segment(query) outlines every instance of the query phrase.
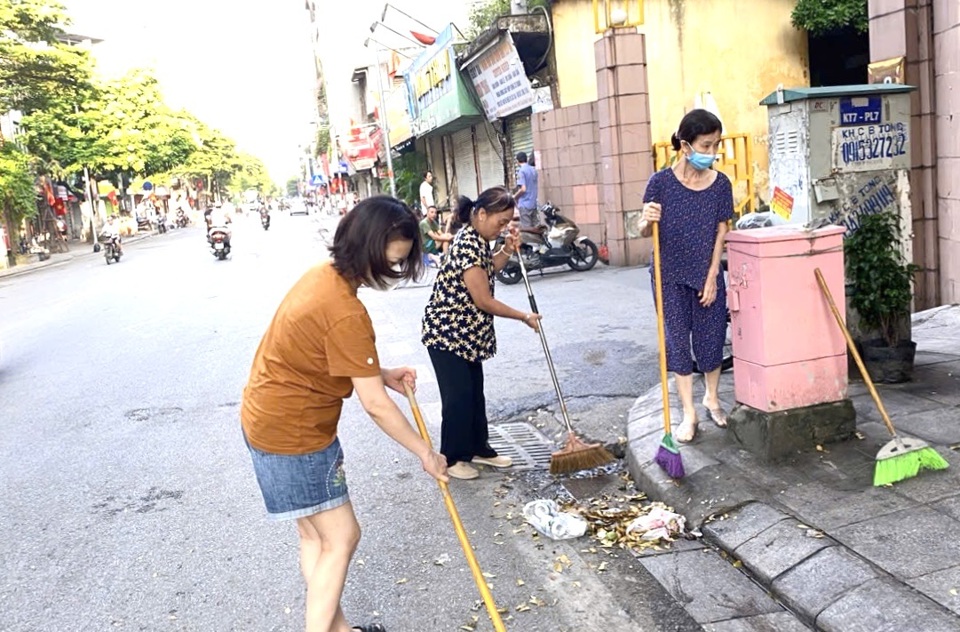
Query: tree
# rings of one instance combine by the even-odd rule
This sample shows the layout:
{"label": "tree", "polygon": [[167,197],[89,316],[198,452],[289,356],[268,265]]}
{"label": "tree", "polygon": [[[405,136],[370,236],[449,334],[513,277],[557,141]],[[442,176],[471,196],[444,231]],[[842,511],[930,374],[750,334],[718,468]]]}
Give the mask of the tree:
{"label": "tree", "polygon": [[[31,218],[37,214],[35,183],[29,157],[10,143],[0,144],[0,205],[2,205],[3,219],[11,245],[15,244],[18,233],[16,229],[20,224],[22,220]],[[11,261],[13,256],[12,249],[10,255]]]}
{"label": "tree", "polygon": [[91,77],[91,64],[87,51],[60,41],[64,35],[61,25],[70,24],[62,6],[48,0],[0,0],[0,111],[15,109],[29,113],[46,108],[51,102],[86,88]]}
{"label": "tree", "polygon": [[315,157],[319,157],[328,154],[330,146],[331,137],[330,136],[330,129],[329,125],[320,124],[317,129],[316,140],[316,152]]}
{"label": "tree", "polygon": [[484,2],[477,2],[472,6],[469,17],[469,25],[465,35],[467,39],[473,40],[491,26],[498,17],[510,14],[510,0],[487,0]]}
{"label": "tree", "polygon": [[286,187],[287,195],[291,197],[297,196],[299,192],[299,178],[295,177],[289,179],[286,183]]}
{"label": "tree", "polygon": [[819,36],[851,25],[858,33],[866,33],[869,28],[869,17],[867,0],[799,0],[790,17],[795,28],[807,30],[812,36]]}

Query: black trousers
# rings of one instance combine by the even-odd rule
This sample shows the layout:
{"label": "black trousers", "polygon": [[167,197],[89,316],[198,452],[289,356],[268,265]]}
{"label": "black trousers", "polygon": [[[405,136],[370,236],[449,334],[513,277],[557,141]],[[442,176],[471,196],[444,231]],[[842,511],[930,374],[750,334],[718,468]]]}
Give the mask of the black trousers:
{"label": "black trousers", "polygon": [[453,353],[428,346],[428,352],[436,374],[442,402],[441,453],[445,456],[449,467],[460,461],[469,462],[476,456],[491,457],[498,455],[489,445],[489,435],[484,392],[484,380],[482,363],[468,361]]}

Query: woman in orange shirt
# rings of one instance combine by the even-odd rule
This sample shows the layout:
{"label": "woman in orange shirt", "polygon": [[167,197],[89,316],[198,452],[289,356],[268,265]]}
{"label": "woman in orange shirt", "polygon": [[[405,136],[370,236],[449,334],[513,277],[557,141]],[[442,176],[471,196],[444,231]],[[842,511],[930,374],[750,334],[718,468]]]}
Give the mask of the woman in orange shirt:
{"label": "woman in orange shirt", "polygon": [[413,385],[417,374],[410,368],[380,368],[371,319],[356,293],[361,284],[384,291],[418,275],[422,265],[416,216],[406,205],[390,197],[378,196],[359,202],[338,225],[331,251],[332,259],[308,271],[284,298],[256,353],[244,395],[241,416],[243,432],[270,519],[296,521],[300,539],[301,570],[307,583],[306,624],[307,632],[385,632],[382,624],[349,627],[339,605],[349,564],[361,534],[348,494],[337,430],[343,401],[355,390],[366,412],[385,433],[419,458],[425,471],[439,480],[447,480],[445,459],[428,446],[388,395],[385,386],[402,393],[404,382]]}

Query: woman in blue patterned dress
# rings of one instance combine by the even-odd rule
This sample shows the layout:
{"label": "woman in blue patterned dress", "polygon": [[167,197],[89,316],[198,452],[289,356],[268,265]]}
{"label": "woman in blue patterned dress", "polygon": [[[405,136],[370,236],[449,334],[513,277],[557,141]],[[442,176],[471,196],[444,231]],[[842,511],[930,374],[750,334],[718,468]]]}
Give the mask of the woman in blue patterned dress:
{"label": "woman in blue patterned dress", "polygon": [[680,442],[692,441],[696,433],[698,420],[693,398],[693,353],[705,377],[706,391],[702,403],[710,419],[719,427],[726,427],[727,419],[718,397],[723,350],[726,334],[727,308],[721,261],[724,240],[733,211],[732,185],[726,175],[711,168],[721,144],[722,125],[718,118],[707,110],[695,109],[685,115],[672,139],[673,148],[681,153],[679,159],[673,167],[656,172],[650,179],[645,193],[641,230],[642,235],[651,236],[653,222],[660,222],[660,237],[664,314],[668,370],[673,372],[683,410],[683,420],[673,435]]}
{"label": "woman in blue patterned dress", "polygon": [[511,458],[499,455],[489,444],[482,362],[496,354],[496,341],[493,324],[495,316],[521,321],[536,331],[539,326],[540,315],[514,309],[494,298],[494,276],[515,253],[519,238],[515,229],[506,237],[504,246],[492,254],[489,244],[505,230],[512,220],[516,202],[504,187],[495,187],[482,192],[475,202],[461,196],[455,213],[464,226],[456,235],[444,259],[423,317],[422,342],[427,348],[436,374],[442,402],[441,453],[447,460],[449,477],[474,480],[480,474],[471,462],[500,468],[512,466]]}

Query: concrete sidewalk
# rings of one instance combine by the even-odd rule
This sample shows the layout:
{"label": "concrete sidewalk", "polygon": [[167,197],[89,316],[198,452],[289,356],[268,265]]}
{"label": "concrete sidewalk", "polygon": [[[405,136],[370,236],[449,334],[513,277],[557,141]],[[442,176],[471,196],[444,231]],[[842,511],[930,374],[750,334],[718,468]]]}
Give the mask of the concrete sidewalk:
{"label": "concrete sidewalk", "polygon": [[[94,253],[92,244],[80,241],[70,242],[71,251],[66,253],[51,253],[49,258],[45,261],[41,261],[4,268],[0,268],[0,279],[14,277],[53,267],[67,264],[75,259],[90,256],[101,256],[101,253]],[[157,231],[146,233],[139,233],[135,235],[123,238],[123,245],[128,245],[159,234]]]}
{"label": "concrete sidewalk", "polygon": [[[944,472],[923,472],[917,477],[883,489],[871,486],[876,454],[890,437],[863,382],[851,382],[849,393],[857,412],[858,438],[797,455],[776,464],[765,462],[740,448],[733,436],[702,419],[696,441],[681,447],[687,477],[674,482],[652,461],[662,436],[663,410],[659,385],[637,399],[629,417],[627,458],[636,484],[654,500],[662,500],[687,516],[690,527],[701,526],[706,540],[741,562],[750,575],[807,623],[821,630],[877,632],[887,630],[960,631],[960,461],[960,315],[960,306],[948,306],[915,315],[913,336],[919,347],[913,383],[877,387],[898,432],[927,440],[952,466]],[[674,566],[651,569],[669,590],[683,592],[683,569]],[[727,409],[734,405],[733,374],[727,373],[721,381],[721,396]],[[681,418],[671,383],[673,420]],[[699,382],[695,397],[703,393]]]}

